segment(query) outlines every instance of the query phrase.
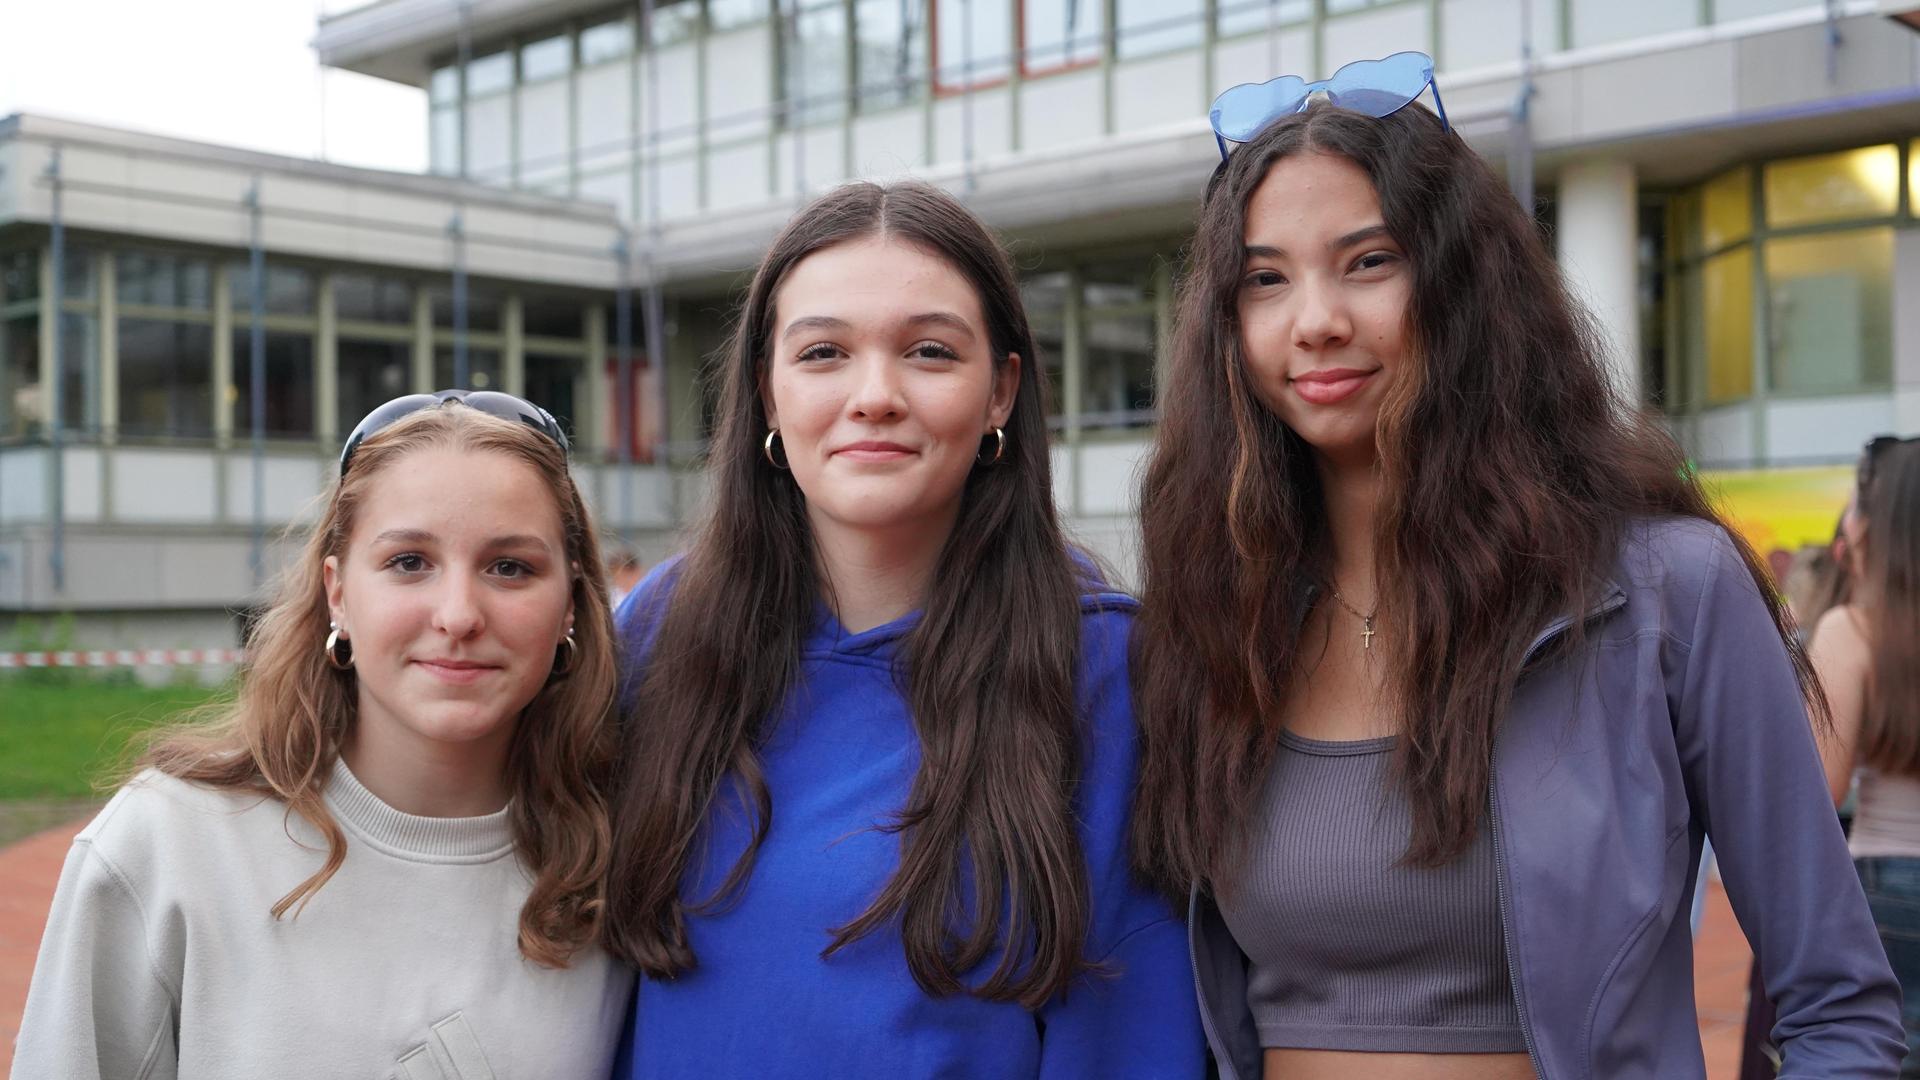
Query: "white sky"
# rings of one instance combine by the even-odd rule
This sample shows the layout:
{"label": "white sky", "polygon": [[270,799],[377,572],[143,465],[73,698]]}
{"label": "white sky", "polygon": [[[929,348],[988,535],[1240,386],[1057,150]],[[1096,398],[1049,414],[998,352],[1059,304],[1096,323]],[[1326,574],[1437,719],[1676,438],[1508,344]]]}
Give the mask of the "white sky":
{"label": "white sky", "polygon": [[23,111],[302,157],[415,172],[426,169],[426,104],[423,90],[318,65],[311,44],[322,7],[334,13],[360,5],[357,0],[0,0],[0,116]]}

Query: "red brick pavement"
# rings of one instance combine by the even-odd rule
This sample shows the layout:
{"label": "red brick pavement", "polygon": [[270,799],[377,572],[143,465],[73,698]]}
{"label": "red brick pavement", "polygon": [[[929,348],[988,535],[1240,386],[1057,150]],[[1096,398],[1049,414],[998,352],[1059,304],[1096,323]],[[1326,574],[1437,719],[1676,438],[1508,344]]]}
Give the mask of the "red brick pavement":
{"label": "red brick pavement", "polygon": [[[14,1043],[41,934],[57,879],[72,837],[85,822],[78,821],[40,834],[0,850],[0,1077],[10,1073]],[[1750,953],[1718,883],[1711,886],[1702,929],[1695,948],[1696,996],[1709,1080],[1734,1080],[1738,1069]]]}
{"label": "red brick pavement", "polygon": [[73,836],[87,823],[83,818],[0,849],[0,1077],[10,1074],[15,1040],[41,935],[56,884]]}

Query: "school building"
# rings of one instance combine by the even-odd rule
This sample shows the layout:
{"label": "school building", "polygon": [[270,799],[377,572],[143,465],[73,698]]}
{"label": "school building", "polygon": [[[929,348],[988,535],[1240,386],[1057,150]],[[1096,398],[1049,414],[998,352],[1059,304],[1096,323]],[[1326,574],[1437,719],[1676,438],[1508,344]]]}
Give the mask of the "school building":
{"label": "school building", "polygon": [[[1154,423],[1154,388],[1184,241],[1217,152],[1204,113],[1218,90],[1284,73],[1323,78],[1344,62],[1415,48],[1432,54],[1451,122],[1529,197],[1609,339],[1621,380],[1663,410],[1702,467],[1753,469],[1850,461],[1868,434],[1920,429],[1920,0],[639,0],[377,0],[317,24],[319,62],[421,87],[427,95],[431,175],[400,175],[273,157],[26,116],[0,126],[0,621],[71,610],[86,641],[164,646],[228,642],[274,555],[272,535],[321,492],[344,426],[389,394],[467,381],[526,393],[562,414],[576,434],[580,470],[604,520],[647,558],[664,553],[700,498],[694,467],[709,430],[700,364],[721,342],[747,270],[800,202],[848,178],[923,177],[954,190],[1014,246],[1056,403],[1054,452],[1060,504],[1080,538],[1130,569],[1134,479]],[[263,257],[264,437],[254,438],[251,253]]]}

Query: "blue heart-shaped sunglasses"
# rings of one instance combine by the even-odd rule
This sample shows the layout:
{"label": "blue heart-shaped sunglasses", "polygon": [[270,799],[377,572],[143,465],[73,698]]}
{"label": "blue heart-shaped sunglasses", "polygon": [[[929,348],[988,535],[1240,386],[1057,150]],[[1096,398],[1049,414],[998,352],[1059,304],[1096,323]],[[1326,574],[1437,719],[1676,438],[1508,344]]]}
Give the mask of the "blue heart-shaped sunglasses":
{"label": "blue heart-shaped sunglasses", "polygon": [[1235,85],[1217,96],[1208,115],[1224,162],[1228,154],[1227,142],[1246,143],[1278,119],[1302,111],[1313,94],[1324,91],[1331,105],[1379,118],[1392,114],[1417,99],[1423,91],[1432,88],[1437,112],[1444,126],[1450,129],[1434,76],[1434,62],[1427,54],[1404,50],[1381,59],[1353,61],[1341,67],[1328,79],[1310,83],[1295,75],[1281,76],[1263,83]]}

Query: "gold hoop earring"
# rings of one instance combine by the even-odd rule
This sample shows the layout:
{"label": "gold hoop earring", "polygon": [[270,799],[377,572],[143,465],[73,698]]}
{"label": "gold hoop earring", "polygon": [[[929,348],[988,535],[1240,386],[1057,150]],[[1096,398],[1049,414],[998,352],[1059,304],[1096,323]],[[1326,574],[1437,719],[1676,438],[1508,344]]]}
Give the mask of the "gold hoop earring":
{"label": "gold hoop earring", "polygon": [[779,429],[775,427],[770,429],[763,443],[763,455],[772,467],[784,471],[790,469],[790,464],[783,464],[775,459],[773,451],[774,442],[779,434]]}
{"label": "gold hoop earring", "polygon": [[992,433],[996,440],[994,452],[990,459],[982,458],[978,452],[975,460],[980,464],[990,466],[996,464],[1002,460],[1006,445],[1006,439],[1003,428],[999,426],[992,427]]}
{"label": "gold hoop earring", "polygon": [[[350,670],[354,664],[350,640],[342,637],[337,623],[330,623],[330,631],[323,646],[323,651],[330,666],[337,670]],[[341,661],[338,646],[343,644],[347,646],[346,659]]]}
{"label": "gold hoop earring", "polygon": [[557,678],[569,675],[578,661],[578,647],[572,629],[556,649],[555,660],[550,677]]}

